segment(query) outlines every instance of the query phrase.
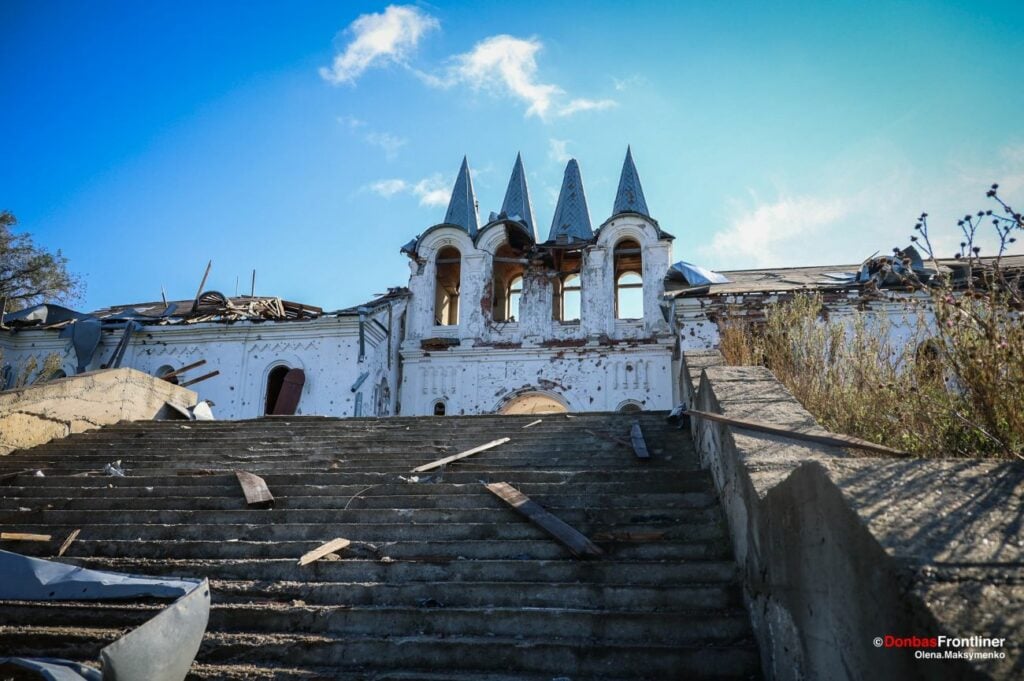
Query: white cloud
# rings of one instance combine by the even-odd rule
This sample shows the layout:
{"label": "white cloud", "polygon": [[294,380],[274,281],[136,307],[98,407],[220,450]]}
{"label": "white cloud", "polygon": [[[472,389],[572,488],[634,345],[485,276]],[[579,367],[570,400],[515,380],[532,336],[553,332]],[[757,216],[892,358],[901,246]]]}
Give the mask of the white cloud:
{"label": "white cloud", "polygon": [[708,249],[716,261],[738,261],[754,267],[780,266],[788,263],[791,259],[788,251],[814,237],[846,215],[849,209],[841,198],[784,197],[772,203],[762,203],[738,216],[726,230],[716,233]]}
{"label": "white cloud", "polygon": [[364,139],[370,144],[380,148],[385,152],[385,157],[389,160],[395,159],[400,148],[407,144],[407,140],[386,132],[370,132],[365,135]]}
{"label": "white cloud", "polygon": [[414,6],[408,5],[400,6],[390,5],[382,13],[361,15],[344,31],[353,37],[343,51],[335,56],[331,66],[319,69],[320,76],[332,84],[352,84],[369,68],[393,63],[404,64],[409,56],[414,52],[420,40],[427,33],[440,27],[438,20]]}
{"label": "white cloud", "polygon": [[367,126],[366,122],[353,116],[344,115],[337,118],[338,123],[351,129],[354,130]]}
{"label": "white cloud", "polygon": [[384,198],[389,198],[408,189],[408,183],[401,179],[384,179],[371,184],[366,188]]}
{"label": "white cloud", "polygon": [[595,100],[584,98],[576,98],[560,108],[556,113],[560,116],[568,116],[578,112],[585,111],[605,110],[619,105],[615,100],[607,99]]}
{"label": "white cloud", "polygon": [[549,149],[548,154],[550,159],[559,163],[566,163],[571,159],[571,155],[567,151],[567,146],[570,140],[561,140],[553,138],[549,138]]}
{"label": "white cloud", "polygon": [[418,197],[420,205],[425,206],[439,206],[443,207],[448,205],[451,193],[452,182],[445,180],[441,174],[436,173],[417,182],[412,188],[412,193]]}
{"label": "white cloud", "polygon": [[[1000,193],[1012,205],[1024,205],[1024,148],[1007,146],[971,159],[926,167],[900,156],[890,148],[880,151],[866,150],[822,168],[814,190],[796,194],[783,192],[770,201],[750,200],[736,204],[728,226],[714,234],[710,244],[698,249],[704,265],[718,269],[857,264],[874,253],[889,253],[892,248],[908,246],[917,217],[927,211],[932,244],[938,257],[952,257],[963,237],[956,222],[966,214],[976,215],[976,211],[999,208],[985,193],[993,182],[1000,184]],[[989,221],[982,223],[975,240],[983,255],[996,255],[999,243]],[[1008,252],[1024,254],[1024,239],[1019,239]]]}
{"label": "white cloud", "polygon": [[635,74],[621,79],[613,76],[612,79],[615,90],[621,92],[626,91],[635,87],[646,85],[648,81],[643,75]]}
{"label": "white cloud", "polygon": [[581,111],[606,109],[616,105],[615,101],[606,99],[598,100],[577,97],[565,103],[566,91],[556,84],[543,82],[538,75],[537,55],[543,48],[541,41],[535,38],[523,39],[508,35],[496,35],[480,41],[469,52],[452,57],[450,66],[442,76],[420,72],[416,73],[425,83],[433,87],[448,88],[462,83],[476,90],[518,99],[527,105],[526,115],[545,119],[551,116],[568,116]]}
{"label": "white cloud", "polygon": [[444,207],[448,205],[450,197],[452,182],[448,180],[440,173],[436,173],[417,181],[412,182],[397,178],[379,180],[368,185],[363,189],[388,199],[400,194],[410,195],[418,198],[420,206],[430,207]]}

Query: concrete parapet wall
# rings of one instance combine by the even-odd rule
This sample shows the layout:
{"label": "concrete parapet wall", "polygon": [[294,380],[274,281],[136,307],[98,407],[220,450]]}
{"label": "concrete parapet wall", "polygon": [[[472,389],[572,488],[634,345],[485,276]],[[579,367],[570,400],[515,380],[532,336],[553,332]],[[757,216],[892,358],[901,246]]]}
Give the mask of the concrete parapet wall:
{"label": "concrete parapet wall", "polygon": [[123,368],[97,371],[14,390],[0,392],[0,456],[17,449],[35,446],[57,438],[122,421],[154,419],[165,413],[167,401],[185,409],[197,403],[196,393],[133,369]]}
{"label": "concrete parapet wall", "polygon": [[[693,435],[703,464],[711,470],[725,509],[768,679],[1024,679],[1024,464],[960,459],[901,459],[849,456],[842,450],[785,439],[696,418],[692,419]],[[765,368],[727,366],[707,352],[683,353],[683,398],[696,409],[808,431],[821,430],[812,417]],[[927,638],[980,636],[1005,639],[1004,647],[878,648],[873,641],[886,636]],[[997,659],[921,659],[920,650],[944,655],[949,651],[1005,653]],[[699,371],[699,383],[690,380]]]}

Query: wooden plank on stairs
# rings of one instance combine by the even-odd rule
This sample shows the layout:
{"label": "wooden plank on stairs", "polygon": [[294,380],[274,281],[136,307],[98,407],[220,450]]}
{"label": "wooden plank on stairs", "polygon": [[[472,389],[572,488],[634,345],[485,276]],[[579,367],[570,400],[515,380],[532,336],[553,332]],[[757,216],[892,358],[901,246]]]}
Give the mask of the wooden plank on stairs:
{"label": "wooden plank on stairs", "polygon": [[351,544],[350,540],[342,538],[336,538],[303,555],[298,561],[298,565],[302,566],[315,561],[329,554],[337,552],[347,547]]}
{"label": "wooden plank on stairs", "polygon": [[539,504],[533,501],[506,482],[485,483],[486,488],[505,502],[516,511],[543,529],[568,548],[575,557],[595,557],[603,555],[603,551],[584,535],[555,516],[550,513]]}
{"label": "wooden plank on stairs", "polygon": [[650,459],[650,455],[640,425],[639,420],[634,420],[631,429],[631,440],[632,446],[637,458],[644,460]]}
{"label": "wooden plank on stairs", "polygon": [[59,549],[57,555],[59,557],[64,555],[64,554],[79,535],[81,531],[80,529],[74,529],[68,536],[62,544]]}
{"label": "wooden plank on stairs", "polygon": [[0,541],[32,541],[47,542],[51,540],[51,535],[15,532],[0,532]]}
{"label": "wooden plank on stairs", "polygon": [[247,505],[251,508],[272,508],[274,504],[274,498],[264,480],[259,476],[240,470],[236,470],[235,474],[241,486],[246,499]]}
{"label": "wooden plank on stairs", "polygon": [[413,473],[423,472],[437,468],[460,459],[465,458],[500,445],[510,441],[510,438],[506,437],[497,439],[469,450],[440,459],[413,469]]}

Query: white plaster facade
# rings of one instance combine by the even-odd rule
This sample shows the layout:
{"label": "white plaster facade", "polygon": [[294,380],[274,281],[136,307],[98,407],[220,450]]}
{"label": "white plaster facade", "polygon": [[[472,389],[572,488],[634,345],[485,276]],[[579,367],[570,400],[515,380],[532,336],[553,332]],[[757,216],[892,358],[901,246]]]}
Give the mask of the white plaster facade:
{"label": "white plaster facade", "polygon": [[[409,316],[406,337],[402,345],[403,379],[401,387],[402,414],[433,415],[438,402],[444,403],[447,414],[478,414],[498,411],[508,400],[531,391],[553,396],[571,411],[616,410],[628,402],[646,409],[671,409],[674,400],[673,375],[674,339],[660,306],[664,275],[671,261],[671,241],[650,218],[637,214],[622,214],[601,225],[592,243],[582,246],[580,321],[563,322],[553,318],[555,273],[540,247],[527,254],[517,322],[499,322],[491,317],[491,301],[496,251],[509,241],[509,231],[519,227],[504,219],[485,225],[475,239],[456,225],[440,225],[427,230],[419,241],[411,264]],[[637,242],[641,249],[643,289],[643,318],[626,320],[615,318],[615,287],[612,257],[616,245],[627,239]],[[461,257],[460,315],[457,325],[435,325],[434,310],[438,252],[447,247],[457,248]],[[448,348],[438,339],[451,339]]]}
{"label": "white plaster facade", "polygon": [[[221,419],[257,418],[264,415],[268,375],[277,366],[304,369],[306,379],[296,413],[337,416],[383,416],[397,413],[397,388],[399,372],[398,341],[404,309],[404,300],[389,301],[391,328],[387,306],[360,313],[327,315],[310,320],[160,325],[147,325],[135,332],[120,366],[133,368],[155,376],[204,359],[206,364],[184,375],[184,381],[215,370],[221,373],[192,387],[204,399],[214,403],[214,414]],[[47,356],[55,353],[63,359],[63,371],[69,376],[75,373],[76,360],[70,340],[61,339],[55,330],[24,329],[12,334],[0,334],[3,363],[22,368],[32,356],[40,367]],[[104,331],[98,348],[87,370],[98,369],[108,364],[123,331],[119,330]],[[363,351],[360,355],[360,325],[363,333]],[[353,390],[363,374],[368,376]]]}

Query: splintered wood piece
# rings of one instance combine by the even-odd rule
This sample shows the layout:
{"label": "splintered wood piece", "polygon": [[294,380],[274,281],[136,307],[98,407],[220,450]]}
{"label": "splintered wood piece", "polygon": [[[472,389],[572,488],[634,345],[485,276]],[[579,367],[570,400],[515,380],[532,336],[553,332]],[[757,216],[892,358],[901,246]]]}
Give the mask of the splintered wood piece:
{"label": "splintered wood piece", "polygon": [[75,530],[71,531],[68,536],[62,544],[58,551],[57,555],[58,557],[63,556],[68,549],[78,536],[81,530],[76,528]]}
{"label": "splintered wood piece", "polygon": [[262,477],[244,471],[236,470],[235,474],[241,486],[246,499],[247,505],[252,508],[271,508],[274,504],[274,498]]}
{"label": "splintered wood piece", "polygon": [[423,472],[437,468],[457,460],[482,452],[510,441],[510,438],[504,437],[466,451],[440,459],[413,469],[413,473]]}
{"label": "splintered wood piece", "polygon": [[51,540],[51,535],[14,532],[0,532],[0,540],[9,541],[31,541],[46,542]]}
{"label": "splintered wood piece", "polygon": [[846,447],[859,449],[897,456],[909,456],[906,452],[873,443],[854,437],[835,433],[823,434],[816,434],[797,431],[787,428],[768,424],[761,422],[734,418],[699,410],[690,409],[683,413],[745,429],[768,433],[786,438],[811,442],[839,447]]}
{"label": "splintered wood piece", "polygon": [[303,555],[298,562],[300,566],[308,564],[317,560],[329,554],[337,552],[347,547],[351,544],[350,540],[342,538],[336,538]]}
{"label": "splintered wood piece", "polygon": [[522,429],[526,429],[536,425],[542,423],[542,419],[538,419],[536,420],[523,426]]}
{"label": "splintered wood piece", "polygon": [[631,429],[631,437],[632,447],[638,459],[649,459],[650,455],[638,420],[634,420]]}
{"label": "splintered wood piece", "polygon": [[568,548],[575,557],[595,557],[603,555],[603,551],[584,535],[555,516],[509,484],[504,482],[485,484],[488,490],[504,501],[516,511],[543,529]]}

